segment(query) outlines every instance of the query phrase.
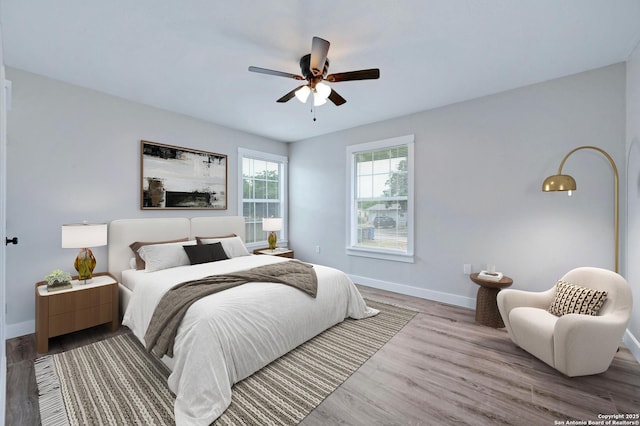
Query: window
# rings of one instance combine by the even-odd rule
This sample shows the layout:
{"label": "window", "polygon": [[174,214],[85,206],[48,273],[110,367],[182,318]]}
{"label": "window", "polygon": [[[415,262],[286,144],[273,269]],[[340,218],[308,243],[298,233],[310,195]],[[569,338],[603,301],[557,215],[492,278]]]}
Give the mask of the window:
{"label": "window", "polygon": [[347,162],[350,166],[349,183],[351,198],[348,215],[349,243],[347,249],[347,254],[408,262],[413,262],[413,135],[399,137],[347,147]]}
{"label": "window", "polygon": [[239,197],[239,210],[245,218],[245,244],[257,246],[266,245],[267,233],[262,230],[262,219],[266,217],[283,217],[283,230],[278,233],[278,244],[286,244],[286,238],[287,220],[286,216],[287,184],[287,157],[239,148],[239,186],[241,193]]}

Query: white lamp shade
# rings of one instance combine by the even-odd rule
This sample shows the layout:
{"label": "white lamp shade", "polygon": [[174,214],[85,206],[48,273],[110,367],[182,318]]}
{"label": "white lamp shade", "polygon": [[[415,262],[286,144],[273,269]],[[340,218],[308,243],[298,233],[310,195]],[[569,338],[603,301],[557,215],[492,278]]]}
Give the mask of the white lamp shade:
{"label": "white lamp shade", "polygon": [[314,106],[319,106],[324,105],[327,101],[327,99],[322,97],[318,93],[314,93]]}
{"label": "white lamp shade", "polygon": [[309,87],[307,86],[303,86],[295,92],[295,95],[298,100],[303,103],[306,103],[307,100],[311,91]]}
{"label": "white lamp shade", "polygon": [[263,231],[274,231],[274,232],[282,230],[283,221],[282,218],[263,218],[262,221],[262,225]]}
{"label": "white lamp shade", "polygon": [[315,89],[317,94],[322,98],[326,100],[329,96],[330,95],[332,90],[330,86],[322,82],[320,82],[316,84]]}
{"label": "white lamp shade", "polygon": [[88,224],[80,223],[78,224],[70,224],[62,225],[61,236],[62,244],[62,248],[83,248],[103,246],[107,244],[107,224]]}

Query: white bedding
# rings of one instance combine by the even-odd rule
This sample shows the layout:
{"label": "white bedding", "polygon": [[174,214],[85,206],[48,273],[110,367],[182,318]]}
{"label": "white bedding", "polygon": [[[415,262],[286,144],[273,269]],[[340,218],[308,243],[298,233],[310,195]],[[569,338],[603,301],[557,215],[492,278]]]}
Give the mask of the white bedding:
{"label": "white bedding", "polygon": [[144,270],[140,271],[133,269],[122,271],[122,277],[120,283],[130,290],[134,291],[137,283],[143,280],[141,276],[145,273]]}
{"label": "white bedding", "polygon": [[[249,283],[207,297],[193,304],[187,312],[176,336],[173,358],[162,358],[172,371],[168,381],[169,388],[177,395],[174,410],[177,425],[208,425],[223,413],[231,402],[231,386],[294,348],[347,317],[358,319],[378,314],[376,309],[368,308],[355,286],[343,272],[329,267],[314,265],[318,279],[318,291],[315,299],[295,288],[275,283]],[[155,307],[164,293],[175,284],[214,274],[222,274],[289,260],[280,257],[255,255],[239,257],[222,261],[190,266],[183,266],[155,272],[127,271],[122,277],[128,281],[127,286],[135,289],[124,316],[123,324],[129,327],[140,341],[144,343],[144,336]]]}

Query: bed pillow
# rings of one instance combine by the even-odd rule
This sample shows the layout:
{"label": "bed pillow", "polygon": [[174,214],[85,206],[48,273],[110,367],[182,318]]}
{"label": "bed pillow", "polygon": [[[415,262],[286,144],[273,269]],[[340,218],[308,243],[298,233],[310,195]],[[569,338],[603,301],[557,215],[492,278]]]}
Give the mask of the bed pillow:
{"label": "bed pillow", "polygon": [[249,256],[250,254],[244,244],[241,238],[237,236],[233,237],[221,238],[201,238],[196,237],[200,244],[210,244],[220,242],[228,258],[233,258],[243,256]]}
{"label": "bed pillow", "polygon": [[213,262],[228,259],[228,258],[220,242],[210,244],[203,244],[187,246],[182,246],[189,259],[191,265]]}
{"label": "bed pillow", "polygon": [[603,291],[590,289],[559,280],[556,286],[556,294],[554,299],[548,309],[549,312],[557,316],[574,313],[596,316],[607,298],[607,292]]}
{"label": "bed pillow", "polygon": [[137,251],[145,263],[145,272],[151,272],[180,266],[189,265],[190,261],[183,247],[183,246],[196,245],[196,240],[175,243],[157,244],[144,245]]}
{"label": "bed pillow", "polygon": [[204,240],[216,240],[236,237],[237,235],[232,233],[227,235],[220,236],[204,237],[196,236],[196,241],[197,239],[198,244],[207,244],[201,241]]}
{"label": "bed pillow", "polygon": [[180,239],[164,241],[148,242],[135,242],[129,245],[133,252],[134,252],[136,264],[136,269],[141,270],[145,269],[145,262],[140,256],[138,252],[140,248],[146,245],[151,245],[171,243],[182,242],[188,241],[188,238],[185,237]]}

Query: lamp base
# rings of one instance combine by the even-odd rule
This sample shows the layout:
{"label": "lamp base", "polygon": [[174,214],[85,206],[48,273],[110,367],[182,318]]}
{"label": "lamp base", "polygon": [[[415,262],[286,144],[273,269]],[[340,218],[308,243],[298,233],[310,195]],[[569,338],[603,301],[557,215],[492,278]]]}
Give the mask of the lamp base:
{"label": "lamp base", "polygon": [[96,260],[91,250],[87,248],[81,248],[74,262],[74,266],[78,273],[78,280],[86,282],[92,279],[92,273],[96,265]]}
{"label": "lamp base", "polygon": [[268,243],[269,249],[274,250],[276,249],[277,237],[275,232],[273,231],[271,231],[268,236]]}

